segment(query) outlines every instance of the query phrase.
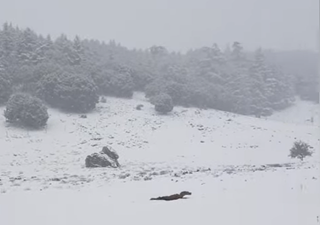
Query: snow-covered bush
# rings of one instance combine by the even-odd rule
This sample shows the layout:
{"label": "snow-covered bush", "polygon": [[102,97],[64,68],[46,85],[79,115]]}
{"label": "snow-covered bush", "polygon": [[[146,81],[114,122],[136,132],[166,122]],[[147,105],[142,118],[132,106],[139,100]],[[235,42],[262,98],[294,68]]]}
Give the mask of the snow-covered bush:
{"label": "snow-covered bush", "polygon": [[313,152],[309,149],[312,149],[312,147],[308,144],[304,142],[300,141],[296,141],[295,143],[294,141],[294,145],[290,150],[290,154],[288,155],[292,158],[297,158],[303,161],[306,156],[312,156]]}
{"label": "snow-covered bush", "polygon": [[12,93],[12,87],[11,82],[9,78],[5,73],[5,72],[0,69],[0,105],[6,103],[10,97],[10,96]]}
{"label": "snow-covered bush", "polygon": [[83,75],[76,75],[72,73],[66,72],[61,73],[57,72],[55,73],[46,75],[39,81],[37,91],[37,95],[44,100],[49,104],[55,107],[65,110],[69,110],[75,112],[79,112],[83,113],[94,109],[99,100],[98,91],[97,87],[91,78]]}
{"label": "snow-covered bush", "polygon": [[9,101],[7,103],[4,113],[5,119],[6,117],[7,122],[27,126],[27,127],[38,128],[45,126],[49,118],[48,112],[46,107],[41,100],[28,94],[22,93],[17,93],[10,97]]}
{"label": "snow-covered bush", "polygon": [[165,114],[172,111],[174,106],[173,105],[172,98],[167,94],[163,93],[158,95],[157,95],[151,98],[150,102],[155,106],[155,109],[157,112]]}

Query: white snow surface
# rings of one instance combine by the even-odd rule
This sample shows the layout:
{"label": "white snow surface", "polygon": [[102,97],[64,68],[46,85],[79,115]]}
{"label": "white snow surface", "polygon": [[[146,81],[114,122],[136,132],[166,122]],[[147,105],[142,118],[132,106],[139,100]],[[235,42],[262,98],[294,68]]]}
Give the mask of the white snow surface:
{"label": "white snow surface", "polygon": [[[221,111],[176,107],[170,115],[158,115],[141,94],[136,94],[132,100],[107,98],[107,103],[99,103],[96,110],[82,119],[79,114],[70,114],[49,108],[50,117],[46,129],[33,131],[7,125],[3,116],[0,120],[0,225],[41,225],[132,224],[146,225],[171,224],[267,225],[307,225],[320,224],[320,201],[319,146],[318,105],[299,101],[295,106],[266,118],[247,117]],[[89,169],[84,166],[85,156],[101,150],[106,144],[118,151],[121,168],[99,168]],[[313,146],[314,154],[303,162],[288,157],[289,150],[296,140],[302,140]],[[174,201],[150,201],[150,198],[177,193],[185,190],[193,193],[188,198]],[[137,104],[144,104],[142,110],[135,110]],[[315,118],[313,123],[306,120],[311,117]]]}

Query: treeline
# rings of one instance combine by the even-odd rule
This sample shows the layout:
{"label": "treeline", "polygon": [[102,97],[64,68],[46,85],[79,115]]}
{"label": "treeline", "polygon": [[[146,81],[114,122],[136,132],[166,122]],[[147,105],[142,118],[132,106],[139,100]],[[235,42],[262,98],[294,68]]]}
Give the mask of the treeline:
{"label": "treeline", "polygon": [[240,42],[234,42],[232,46],[222,51],[217,45],[191,50],[184,54],[168,51],[162,46],[153,46],[145,50],[130,50],[113,41],[106,43],[95,40],[81,40],[78,36],[71,40],[62,35],[53,41],[50,36],[45,37],[38,35],[31,29],[19,29],[6,22],[0,32],[0,103],[5,103],[13,92],[24,92],[37,96],[52,106],[75,111],[85,111],[92,110],[98,101],[99,95],[104,95],[128,98],[132,96],[134,91],[143,91],[149,99],[162,94],[166,94],[170,96],[174,105],[180,105],[188,107],[211,108],[248,115],[270,115],[273,111],[282,109],[291,105],[296,94],[300,94],[308,99],[317,101],[311,87],[315,82],[315,77],[310,73],[306,64],[305,72],[294,73],[294,66],[299,65],[299,61],[292,61],[292,65],[278,64],[268,58],[275,53],[265,52],[260,49],[253,53],[244,51]]}
{"label": "treeline", "polygon": [[319,56],[317,52],[308,51],[304,50],[294,50],[290,51],[277,51],[279,52],[271,51],[265,51],[266,58],[268,62],[280,64],[284,72],[290,74],[294,76],[295,84],[294,88],[297,95],[299,95],[302,99],[307,100],[313,101],[319,103],[319,73],[318,62]]}

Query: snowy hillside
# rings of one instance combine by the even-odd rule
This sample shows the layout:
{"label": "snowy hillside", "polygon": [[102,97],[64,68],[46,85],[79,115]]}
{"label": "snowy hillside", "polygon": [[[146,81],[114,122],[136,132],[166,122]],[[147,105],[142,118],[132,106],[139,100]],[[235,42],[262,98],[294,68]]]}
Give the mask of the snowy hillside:
{"label": "snowy hillside", "polygon": [[320,113],[319,106],[318,104],[311,103],[313,102],[301,101],[298,97],[296,100],[296,104],[282,111],[274,113],[274,114],[267,118],[269,119],[287,123],[301,124],[312,125],[319,125],[319,117]]}
{"label": "snowy hillside", "polygon": [[[157,115],[151,106],[139,93],[131,100],[108,98],[106,103],[99,103],[97,110],[83,118],[76,114],[67,114],[51,109],[47,129],[40,131],[29,131],[6,125],[4,117],[0,117],[0,212],[1,224],[11,225],[22,224],[74,225],[89,224],[190,224],[244,224],[248,225],[319,224],[316,217],[320,215],[319,150],[319,141],[318,112],[313,105],[301,102],[293,108],[262,119],[248,117],[212,110],[176,107],[170,115],[165,116]],[[86,155],[100,151],[104,145],[109,145],[119,152],[121,168],[88,169],[83,166]],[[289,151],[295,140],[303,140],[315,148],[315,154],[302,163],[288,157]],[[150,202],[149,198],[163,195],[177,193],[184,190],[192,191],[192,195],[188,199],[171,202]],[[141,111],[134,109],[139,103],[144,105]],[[316,118],[314,123],[305,121],[312,116]]]}

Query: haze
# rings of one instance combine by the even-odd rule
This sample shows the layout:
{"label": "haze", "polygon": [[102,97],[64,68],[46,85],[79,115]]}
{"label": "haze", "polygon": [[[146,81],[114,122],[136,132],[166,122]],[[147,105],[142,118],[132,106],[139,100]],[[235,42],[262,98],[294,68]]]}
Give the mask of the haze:
{"label": "haze", "polygon": [[0,0],[0,23],[10,22],[22,28],[29,27],[41,34],[51,34],[53,38],[63,33],[72,38],[77,34],[82,38],[91,38],[108,42],[111,38],[130,48],[145,48],[155,45],[162,45],[171,50],[182,51],[203,46],[209,46],[215,42],[223,47],[236,40],[241,42],[247,50],[259,47],[282,50],[287,49],[316,49],[317,35],[319,28],[319,0],[313,0],[173,0],[92,0],[88,1],[70,0],[56,0],[52,1],[38,0],[12,0],[8,1]]}

